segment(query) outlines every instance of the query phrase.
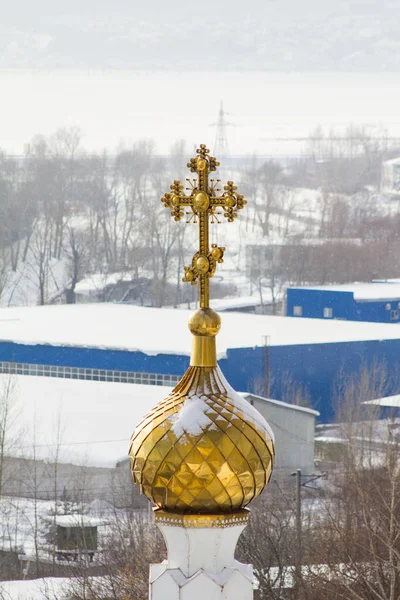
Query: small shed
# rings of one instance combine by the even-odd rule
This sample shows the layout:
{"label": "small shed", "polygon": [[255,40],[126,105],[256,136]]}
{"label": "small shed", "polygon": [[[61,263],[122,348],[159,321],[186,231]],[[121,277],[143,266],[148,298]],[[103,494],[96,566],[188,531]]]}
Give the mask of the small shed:
{"label": "small shed", "polygon": [[98,519],[79,514],[73,514],[71,515],[63,515],[57,516],[52,520],[55,527],[55,536],[56,556],[57,560],[77,560],[82,557],[87,556],[90,562],[93,561],[94,556],[98,549],[98,527],[103,523]]}
{"label": "small shed", "polygon": [[300,468],[306,473],[312,473],[314,469],[314,444],[316,420],[320,413],[313,409],[259,396],[249,393],[243,393],[242,396],[263,415],[272,429],[275,437],[275,448],[276,452],[275,465],[275,470],[292,471]]}
{"label": "small shed", "polygon": [[400,283],[358,283],[338,285],[330,285],[307,287],[291,287],[287,289],[287,296],[286,309],[288,317],[300,317],[386,323],[398,323],[400,315]]}

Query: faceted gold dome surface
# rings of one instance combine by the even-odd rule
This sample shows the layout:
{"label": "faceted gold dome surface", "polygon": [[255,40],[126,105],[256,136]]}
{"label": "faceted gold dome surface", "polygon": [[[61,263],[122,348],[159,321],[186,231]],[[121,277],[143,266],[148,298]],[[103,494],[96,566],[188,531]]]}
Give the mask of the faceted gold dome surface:
{"label": "faceted gold dome surface", "polygon": [[273,435],[263,416],[229,386],[218,367],[201,367],[191,366],[169,396],[148,413],[137,427],[131,439],[130,454],[133,478],[145,495],[159,507],[174,513],[228,513],[242,509],[259,495],[270,478],[273,466],[274,448]]}

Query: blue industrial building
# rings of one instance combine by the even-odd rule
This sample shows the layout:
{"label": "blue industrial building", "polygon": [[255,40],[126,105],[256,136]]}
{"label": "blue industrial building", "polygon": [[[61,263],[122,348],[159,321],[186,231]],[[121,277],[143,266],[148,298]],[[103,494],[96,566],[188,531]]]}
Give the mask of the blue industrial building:
{"label": "blue industrial building", "polygon": [[323,319],[332,319],[384,323],[399,323],[400,307],[400,285],[392,283],[378,283],[338,285],[331,285],[311,287],[292,287],[287,289],[286,315],[292,317],[297,317]]}
{"label": "blue industrial building", "polygon": [[[0,372],[32,376],[56,377],[117,382],[174,385],[188,368],[191,337],[188,331],[180,339],[177,332],[183,332],[191,311],[142,308],[137,306],[101,305],[87,305],[2,309],[0,317]],[[320,412],[320,420],[325,423],[333,421],[335,390],[339,380],[356,375],[362,367],[369,367],[378,363],[384,364],[388,374],[385,395],[400,394],[400,379],[389,375],[398,371],[400,352],[400,329],[387,324],[321,321],[226,312],[223,317],[223,327],[217,339],[220,367],[232,386],[239,391],[264,395],[267,387],[271,398],[288,401],[288,387],[301,390],[309,397],[312,407]],[[110,386],[110,401],[112,404],[112,386]]]}
{"label": "blue industrial building", "polygon": [[[189,356],[172,354],[148,355],[142,352],[93,348],[78,348],[43,345],[23,345],[0,341],[0,372],[10,372],[25,375],[148,384],[173,386],[181,377],[189,365]],[[390,372],[398,369],[400,350],[400,340],[375,340],[351,342],[270,346],[268,350],[268,385],[271,398],[288,400],[286,383],[290,378],[290,383],[309,397],[312,407],[319,411],[321,422],[330,422],[334,419],[333,396],[338,377],[350,377],[359,371],[361,367],[374,364],[377,360],[382,362]],[[225,357],[218,361],[225,376],[236,390],[262,394],[265,369],[265,346],[228,349]],[[389,380],[386,395],[400,393],[400,387],[397,379],[391,384]]]}

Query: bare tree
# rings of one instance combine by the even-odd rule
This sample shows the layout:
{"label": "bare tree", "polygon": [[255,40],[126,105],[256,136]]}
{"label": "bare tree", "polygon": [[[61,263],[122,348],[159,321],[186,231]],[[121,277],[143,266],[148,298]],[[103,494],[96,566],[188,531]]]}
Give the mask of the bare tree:
{"label": "bare tree", "polygon": [[148,521],[146,511],[142,513],[129,511],[115,510],[109,521],[110,535],[103,550],[99,568],[102,576],[98,578],[93,578],[85,565],[76,565],[73,569],[73,578],[65,590],[65,596],[74,598],[78,600],[134,600],[146,598],[148,593],[148,583],[149,563],[154,562],[161,562],[165,557],[165,547],[161,535],[156,527]]}
{"label": "bare tree", "polygon": [[26,261],[29,268],[32,280],[37,284],[38,290],[38,304],[42,305],[46,304],[48,296],[49,277],[51,265],[50,261],[51,257],[51,246],[53,234],[52,225],[50,219],[44,219],[36,222],[28,256]]}
{"label": "bare tree", "polygon": [[256,200],[255,209],[255,213],[257,221],[262,230],[263,236],[267,236],[270,232],[270,222],[271,216],[275,211],[279,210],[281,202],[280,197],[282,193],[281,187],[283,178],[283,173],[282,168],[279,164],[272,161],[267,161],[260,169],[260,198]]}
{"label": "bare tree", "polygon": [[38,137],[33,140],[31,161],[35,176],[35,184],[33,188],[37,198],[37,203],[41,208],[46,220],[51,220],[54,229],[50,254],[60,260],[63,245],[64,231],[70,210],[76,202],[78,183],[82,175],[82,168],[83,162],[79,158],[79,150],[81,135],[79,128],[75,127],[58,129],[53,135],[48,138]]}
{"label": "bare tree", "polygon": [[[372,368],[363,367],[358,378],[348,378],[342,382],[339,414],[341,422],[340,437],[345,447],[341,469],[334,479],[331,501],[326,504],[325,523],[325,534],[329,539],[329,551],[327,559],[329,566],[329,587],[336,590],[337,598],[350,598],[370,600],[394,600],[400,596],[400,491],[399,438],[395,420],[379,421],[376,407],[366,408],[359,403],[363,400],[386,395],[390,378],[384,365],[376,363]],[[392,374],[392,381],[398,374]]]}
{"label": "bare tree", "polygon": [[2,498],[4,488],[7,482],[6,479],[5,466],[7,457],[13,453],[21,440],[22,432],[19,423],[20,409],[17,398],[16,389],[16,378],[12,375],[5,375],[1,377],[0,388],[0,498]]}
{"label": "bare tree", "polygon": [[64,248],[68,261],[68,282],[66,288],[66,301],[68,304],[75,303],[75,287],[79,280],[88,272],[90,263],[90,254],[89,241],[87,232],[78,230],[72,226],[67,226],[67,240],[64,244]]}

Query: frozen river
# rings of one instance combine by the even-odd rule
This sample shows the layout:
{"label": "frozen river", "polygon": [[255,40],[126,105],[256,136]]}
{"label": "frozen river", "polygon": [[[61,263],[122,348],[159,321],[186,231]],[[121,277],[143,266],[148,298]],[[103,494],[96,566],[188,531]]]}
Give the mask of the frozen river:
{"label": "frozen river", "polygon": [[134,139],[149,138],[156,140],[156,150],[161,153],[167,152],[175,139],[186,139],[191,146],[204,141],[213,146],[216,130],[209,125],[216,120],[221,99],[233,126],[228,129],[230,153],[295,154],[299,151],[299,143],[278,141],[269,138],[303,137],[319,124],[328,130],[331,126],[341,130],[351,123],[386,127],[390,135],[400,135],[400,78],[398,74],[280,73],[257,72],[243,73],[194,73],[111,71],[39,71],[0,71],[0,146],[9,152],[20,154],[24,145],[37,133],[48,134],[63,126],[76,125],[83,129],[83,145],[89,152],[106,148],[112,151],[122,142],[130,142]]}

